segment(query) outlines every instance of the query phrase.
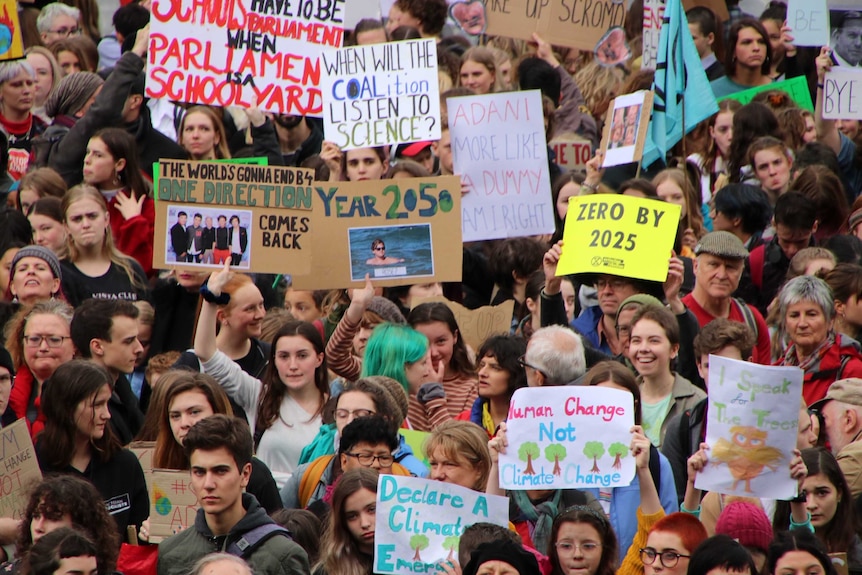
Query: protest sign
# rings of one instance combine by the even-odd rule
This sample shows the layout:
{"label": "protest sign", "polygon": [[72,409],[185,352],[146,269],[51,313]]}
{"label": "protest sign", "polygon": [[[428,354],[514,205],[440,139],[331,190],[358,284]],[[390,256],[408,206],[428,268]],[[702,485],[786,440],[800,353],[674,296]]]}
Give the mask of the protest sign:
{"label": "protest sign", "polygon": [[293,275],[292,286],[300,290],[362,287],[366,273],[379,287],[438,281],[461,281],[462,246],[460,228],[460,179],[456,176],[411,179],[316,183],[313,187],[312,200],[315,217],[315,227],[312,237],[314,258],[309,273]]}
{"label": "protest sign", "polygon": [[324,132],[327,139],[334,142],[344,151],[352,149],[440,139],[440,103],[435,39],[427,39],[352,47],[322,52],[321,59],[323,76],[321,82],[324,101]]}
{"label": "protest sign", "polygon": [[592,145],[588,140],[572,134],[555,138],[548,143],[551,149],[554,154],[557,165],[564,170],[577,170],[584,171],[586,163],[592,156]]}
{"label": "protest sign", "polygon": [[0,430],[0,517],[10,517],[14,519],[22,519],[25,508],[28,502],[29,492],[34,485],[43,478],[38,463],[26,420],[22,418],[10,425]]}
{"label": "protest sign", "polygon": [[564,246],[557,268],[557,276],[579,273],[600,273],[661,282],[666,280],[670,254],[676,235],[681,210],[680,206],[660,201],[629,196],[597,194],[570,198],[563,238]]}
{"label": "protest sign", "polygon": [[710,355],[709,370],[708,409],[706,423],[706,443],[710,446],[709,463],[697,476],[695,484],[698,489],[731,495],[788,499],[796,496],[798,484],[790,475],[790,464],[797,441],[798,418],[802,393],[803,371],[797,367],[782,367],[766,366]]}
{"label": "protest sign", "polygon": [[660,37],[660,33],[666,0],[644,0],[643,11],[643,35],[642,40],[643,44],[642,61],[641,70],[654,70],[656,66],[657,55]]}
{"label": "protest sign", "polygon": [[311,264],[311,236],[315,222],[312,209],[312,179],[314,173],[312,169],[171,160],[161,160],[159,168],[159,176],[156,191],[156,217],[154,251],[154,267],[211,268],[220,267],[229,258],[233,267],[248,272],[279,273],[287,269],[300,273],[307,272]]}
{"label": "protest sign", "polygon": [[189,471],[156,469],[152,473],[152,487],[150,491],[150,543],[158,543],[176,533],[178,529],[193,526],[198,508],[197,498],[192,489]]}
{"label": "protest sign", "polygon": [[616,97],[608,110],[602,140],[600,146],[604,154],[604,160],[602,166],[606,167],[639,161],[642,157],[646,139],[653,99],[653,93],[645,90]]}
{"label": "protest sign", "polygon": [[156,441],[134,441],[129,444],[128,449],[136,455],[141,466],[147,486],[148,493],[152,493],[153,456]]}
{"label": "protest sign", "polygon": [[862,71],[846,67],[834,67],[825,75],[823,89],[823,118],[828,119],[853,119],[862,120]]}
{"label": "protest sign", "polygon": [[345,0],[306,0],[295,2],[279,0],[224,0],[209,2],[194,0],[157,0],[153,2],[147,72],[146,95],[151,98],[165,98],[176,101],[217,106],[259,107],[264,110],[280,114],[320,116],[322,112],[322,96],[319,88],[320,72],[319,53],[326,48],[339,48],[342,44]]}
{"label": "protest sign", "polygon": [[744,105],[752,101],[755,96],[760,93],[765,91],[780,90],[785,91],[794,102],[800,107],[809,111],[813,112],[814,108],[807,82],[806,76],[799,76],[791,79],[778,82],[774,82],[735,93],[718,99],[719,102],[728,98],[736,100]]}
{"label": "protest sign", "polygon": [[24,51],[22,33],[18,13],[18,2],[15,0],[0,0],[0,61],[18,59],[24,57]]}
{"label": "protest sign", "polygon": [[615,389],[596,387],[560,386],[556,387],[523,388],[516,390],[511,400],[507,420],[507,436],[510,448],[499,459],[500,487],[511,490],[566,489],[585,487],[605,488],[630,485],[635,473],[635,463],[629,452],[631,440],[630,428],[634,423],[634,402],[631,393]]}
{"label": "protest sign", "polygon": [[787,24],[794,39],[793,44],[797,46],[824,46],[829,44],[830,30],[830,18],[826,0],[789,0],[787,8]]}
{"label": "protest sign", "polygon": [[547,153],[540,91],[534,90],[452,98],[447,99],[454,171],[470,191],[462,198],[462,232],[464,242],[552,233],[554,228]]}
{"label": "protest sign", "polygon": [[459,539],[466,527],[478,522],[491,523],[505,528],[508,524],[508,498],[490,495],[452,484],[425,479],[381,474],[378,480],[373,572],[380,574],[404,574],[436,572],[439,563],[449,561],[457,563]]}
{"label": "protest sign", "polygon": [[449,300],[444,297],[428,297],[426,298],[413,298],[410,303],[411,309],[423,303],[434,302],[441,302],[446,304],[453,313],[457,321],[459,334],[473,350],[478,350],[486,339],[494,335],[507,335],[511,329],[514,306],[514,300],[509,300],[495,306],[483,306],[476,309],[469,309],[458,303]]}

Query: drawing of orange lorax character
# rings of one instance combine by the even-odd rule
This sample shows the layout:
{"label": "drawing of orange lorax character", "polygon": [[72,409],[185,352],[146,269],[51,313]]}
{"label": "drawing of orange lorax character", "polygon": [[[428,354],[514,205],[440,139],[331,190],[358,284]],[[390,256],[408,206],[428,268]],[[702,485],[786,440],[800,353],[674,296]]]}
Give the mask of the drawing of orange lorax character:
{"label": "drawing of orange lorax character", "polygon": [[753,426],[732,426],[730,430],[732,437],[731,442],[723,438],[718,440],[712,451],[712,459],[718,462],[727,464],[731,474],[735,480],[731,489],[735,490],[741,481],[745,481],[745,492],[752,492],[750,481],[761,474],[766,467],[775,472],[778,463],[783,459],[782,453],[779,449],[765,445],[768,433]]}

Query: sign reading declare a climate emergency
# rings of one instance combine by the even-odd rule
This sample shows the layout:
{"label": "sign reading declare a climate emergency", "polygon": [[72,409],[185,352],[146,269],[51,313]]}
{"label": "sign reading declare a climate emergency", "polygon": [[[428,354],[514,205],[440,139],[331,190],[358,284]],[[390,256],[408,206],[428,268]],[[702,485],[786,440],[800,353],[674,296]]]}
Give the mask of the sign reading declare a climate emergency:
{"label": "sign reading declare a climate emergency", "polygon": [[319,54],[324,49],[341,47],[343,35],[344,0],[158,0],[153,3],[147,73],[147,97],[207,105],[251,107],[256,105],[265,110],[281,114],[321,116],[323,101],[319,87],[320,73]]}

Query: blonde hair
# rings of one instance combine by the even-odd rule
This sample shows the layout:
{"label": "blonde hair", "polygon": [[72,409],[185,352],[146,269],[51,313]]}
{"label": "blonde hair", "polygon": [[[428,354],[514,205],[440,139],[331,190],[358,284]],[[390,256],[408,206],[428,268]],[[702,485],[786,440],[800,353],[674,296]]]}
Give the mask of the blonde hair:
{"label": "blonde hair", "polygon": [[461,66],[459,66],[459,73],[458,84],[460,87],[460,70],[464,63],[468,62],[475,62],[484,66],[494,77],[494,82],[491,88],[491,93],[495,93],[500,91],[504,88],[502,79],[497,64],[496,49],[480,46],[475,46],[466,51],[461,58]]}
{"label": "blonde hair", "polygon": [[216,159],[230,159],[231,157],[227,142],[227,137],[223,121],[211,107],[199,105],[189,108],[183,116],[177,133],[178,143],[184,147],[182,143],[185,124],[190,114],[199,113],[204,115],[211,121],[214,133],[218,136],[218,141],[214,147],[214,154]]}
{"label": "blonde hair", "polygon": [[431,456],[439,447],[445,454],[446,458],[468,465],[480,473],[476,483],[472,488],[477,491],[484,492],[490,472],[491,460],[489,451],[487,434],[482,428],[471,422],[451,420],[443,423],[432,430],[423,447],[426,458],[431,460]]}
{"label": "blonde hair", "polygon": [[39,302],[30,307],[25,307],[19,310],[7,323],[4,332],[6,348],[11,356],[14,364],[18,369],[25,364],[23,338],[26,327],[30,319],[37,315],[54,315],[61,319],[70,327],[74,312],[73,308],[67,303],[60,300],[53,299]]}
{"label": "blonde hair", "polygon": [[56,89],[63,77],[63,71],[52,51],[43,46],[32,46],[27,48],[24,53],[25,57],[30,54],[37,54],[45,57],[48,61],[52,71],[52,84],[51,89],[48,94],[45,94],[45,100]]}
{"label": "blonde hair", "polygon": [[139,300],[132,303],[138,308],[139,312],[137,320],[140,323],[151,327],[154,325],[155,317],[155,311],[153,306],[145,300]]}
{"label": "blonde hair", "polygon": [[597,120],[603,120],[611,100],[618,95],[626,79],[626,72],[618,67],[604,67],[599,62],[594,60],[579,69],[574,76],[574,80],[580,88],[590,114]]}

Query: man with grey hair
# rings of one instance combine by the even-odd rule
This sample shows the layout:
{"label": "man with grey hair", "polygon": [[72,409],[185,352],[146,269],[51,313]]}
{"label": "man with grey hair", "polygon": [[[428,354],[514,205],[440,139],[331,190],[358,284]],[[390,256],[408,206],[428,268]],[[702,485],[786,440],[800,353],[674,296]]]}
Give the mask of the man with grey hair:
{"label": "man with grey hair", "polygon": [[586,363],[584,345],[580,335],[566,327],[558,326],[548,326],[538,329],[531,337],[524,357],[520,362],[526,371],[528,386],[533,387],[566,385],[583,376],[586,371]]}
{"label": "man with grey hair", "polygon": [[836,380],[829,388],[825,397],[811,405],[811,409],[819,411],[822,415],[823,427],[832,452],[835,456],[854,498],[862,494],[862,379],[856,378]]}
{"label": "man with grey hair", "polygon": [[55,2],[47,5],[41,10],[36,23],[43,44],[48,47],[55,42],[80,33],[79,21],[80,19],[80,9],[59,2]]}

